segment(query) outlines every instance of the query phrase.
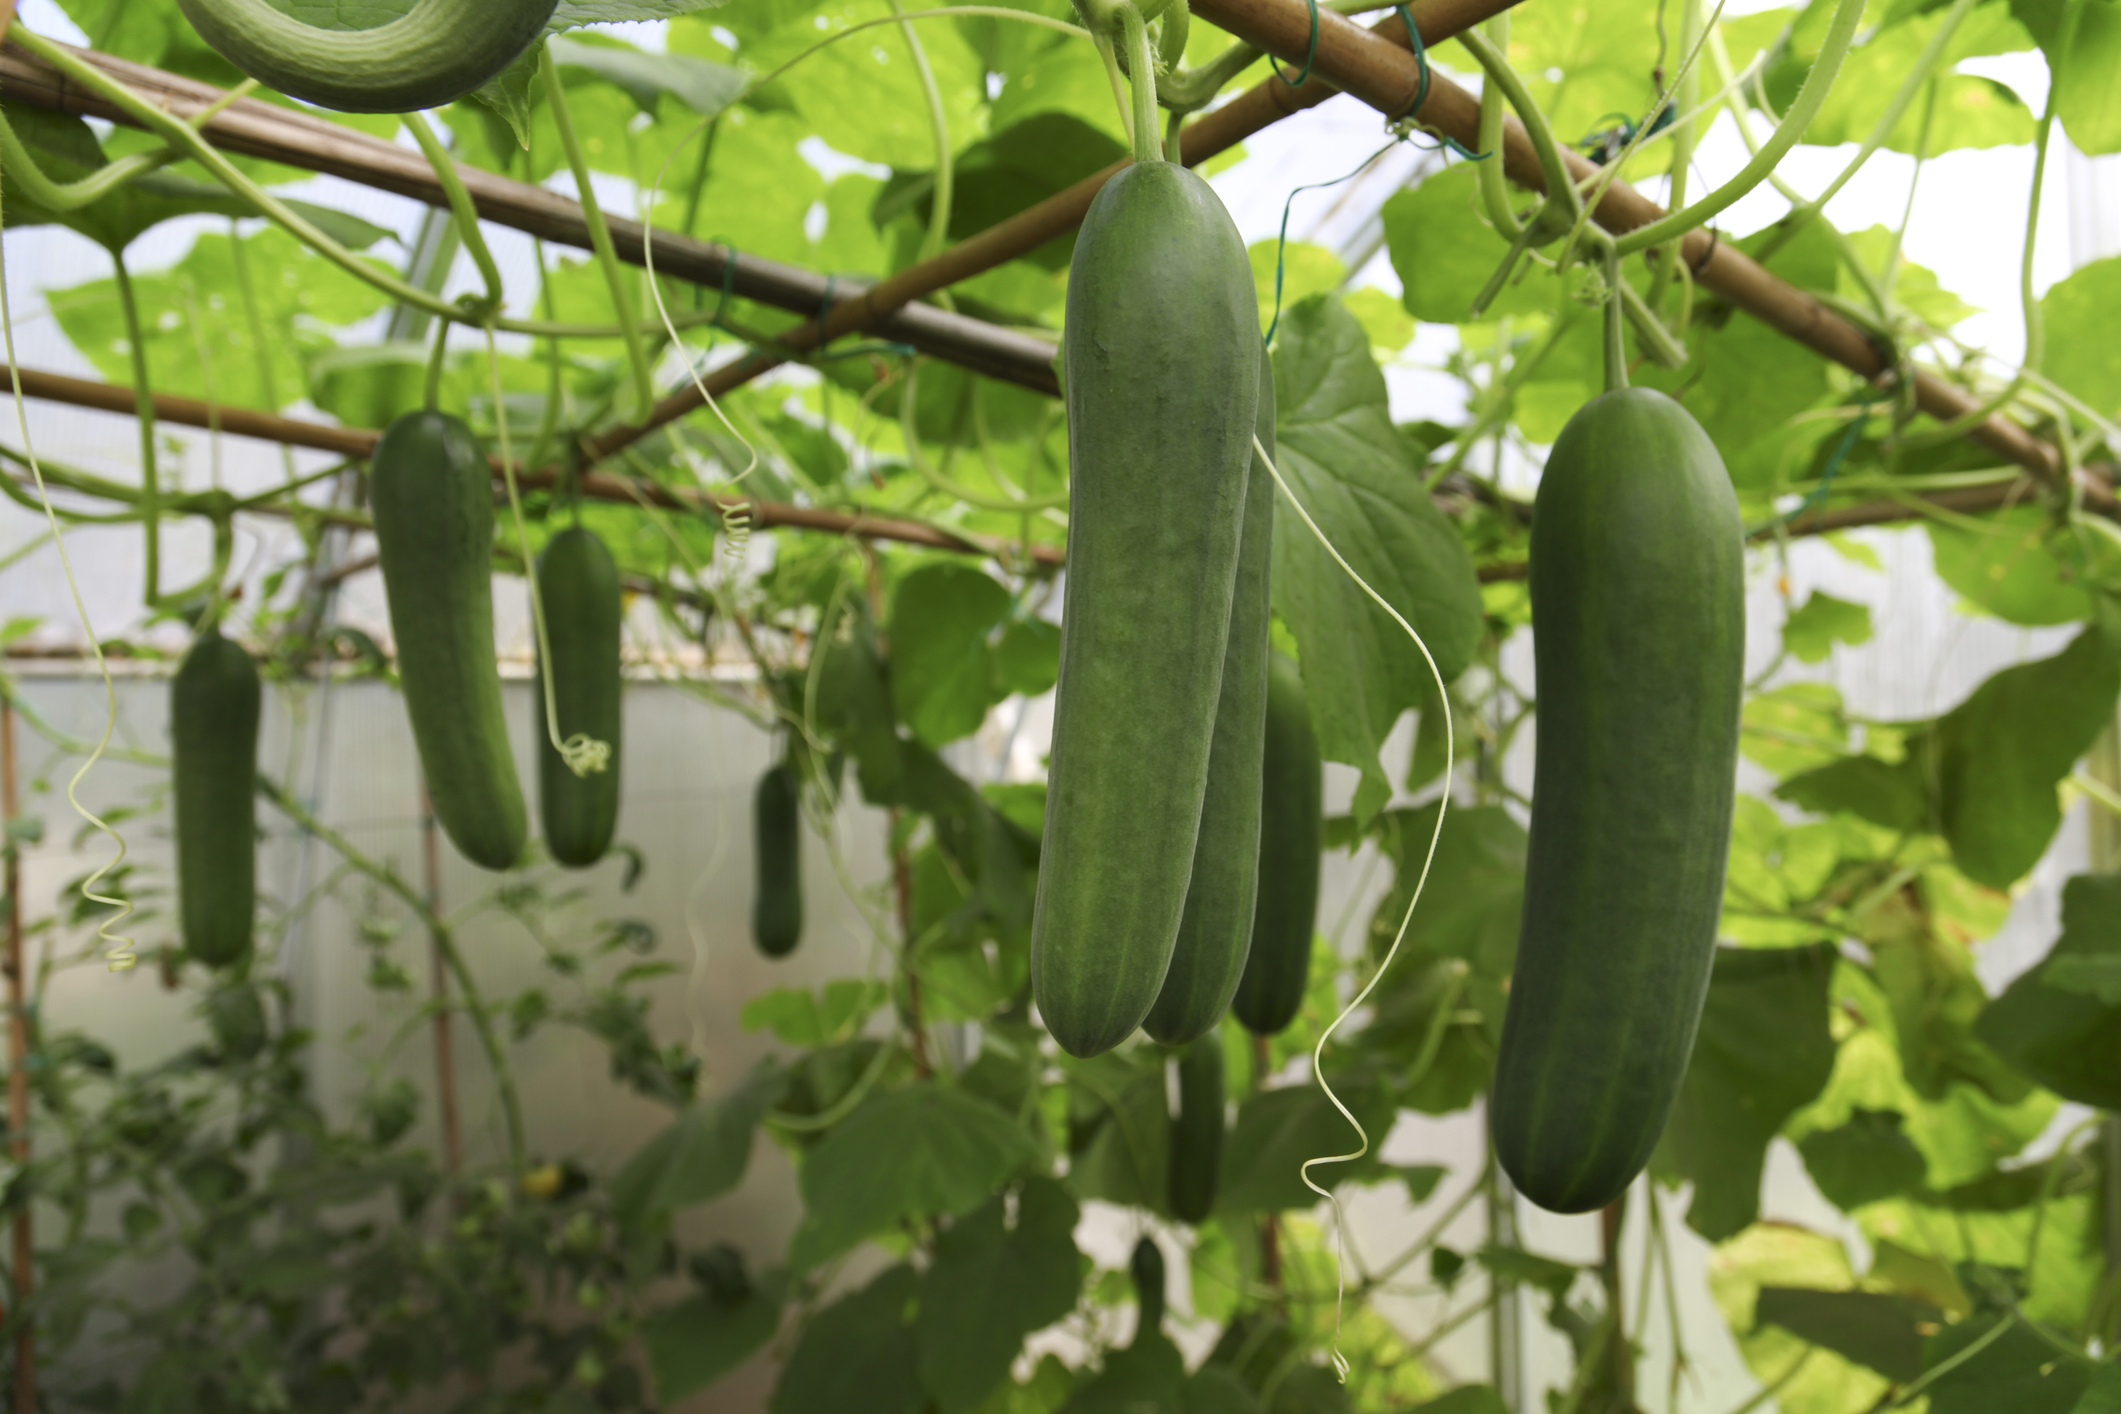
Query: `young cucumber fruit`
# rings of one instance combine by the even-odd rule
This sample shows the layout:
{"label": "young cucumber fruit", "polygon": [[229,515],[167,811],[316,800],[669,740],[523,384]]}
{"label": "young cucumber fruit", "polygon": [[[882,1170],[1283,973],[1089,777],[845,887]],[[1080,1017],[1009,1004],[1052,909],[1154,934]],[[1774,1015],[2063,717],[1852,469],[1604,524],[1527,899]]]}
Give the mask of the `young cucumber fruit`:
{"label": "young cucumber fruit", "polygon": [[769,957],[783,957],[793,951],[800,941],[803,923],[800,857],[801,814],[799,781],[795,769],[785,761],[768,769],[761,777],[755,794],[755,834],[756,880],[752,919],[753,938],[759,951]]}
{"label": "young cucumber fruit", "polygon": [[1151,161],[1126,168],[1100,191],[1078,236],[1068,289],[1064,359],[1071,467],[1069,561],[1043,851],[1033,925],[1032,972],[1041,1017],[1061,1048],[1081,1058],[1109,1050],[1141,1024],[1164,985],[1192,875],[1228,642],[1257,403],[1260,338],[1253,281],[1244,246],[1226,210],[1205,182],[1180,166]]}
{"label": "young cucumber fruit", "polygon": [[176,861],[181,930],[186,951],[209,966],[226,967],[242,958],[251,944],[255,907],[255,802],[261,687],[254,661],[240,645],[211,629],[196,639],[171,684]]}
{"label": "young cucumber fruit", "polygon": [[1322,759],[1310,721],[1300,668],[1295,661],[1279,653],[1270,653],[1263,767],[1263,797],[1258,891],[1249,956],[1232,1007],[1246,1029],[1261,1036],[1277,1034],[1293,1021],[1303,1004],[1314,937],[1323,845]]}
{"label": "young cucumber fruit", "polygon": [[[1169,969],[1142,1028],[1155,1040],[1178,1045],[1213,1030],[1227,1009],[1244,970],[1252,938],[1259,875],[1271,547],[1275,486],[1264,461],[1255,454],[1251,462],[1223,673],[1192,875]],[[1262,346],[1255,432],[1270,456],[1274,448],[1275,400],[1271,362]]]}
{"label": "young cucumber fruit", "polygon": [[456,418],[430,410],[402,415],[387,428],[371,460],[371,500],[380,560],[406,706],[435,814],[458,851],[480,867],[501,871],[519,862],[527,837],[527,813],[506,731],[494,644],[492,599],[493,485],[488,465],[468,427]]}
{"label": "young cucumber fruit", "polygon": [[610,745],[604,769],[578,776],[554,749],[547,726],[542,679],[533,685],[534,733],[538,745],[541,818],[549,853],[562,865],[579,868],[593,864],[605,854],[613,840],[619,801],[621,705],[620,641],[622,593],[617,567],[604,543],[592,532],[576,525],[553,536],[538,560],[538,583],[551,657],[551,685],[557,711],[557,734],[563,742],[580,734]]}
{"label": "young cucumber fruit", "polygon": [[1178,1053],[1178,1109],[1171,1126],[1168,1197],[1173,1215],[1195,1226],[1207,1220],[1215,1205],[1224,1132],[1225,1076],[1221,1036],[1212,1033],[1195,1040]]}
{"label": "young cucumber fruit", "polygon": [[1666,1122],[1688,1063],[1711,971],[1732,820],[1744,648],[1743,532],[1734,492],[1716,448],[1684,408],[1657,391],[1630,388],[1594,398],[1568,423],[1548,460],[1538,493],[1529,551],[1539,730],[1524,912],[1492,1096],[1491,1120],[1498,1157],[1522,1193],[1557,1213],[1596,1210],[1619,1196],[1647,1162]]}

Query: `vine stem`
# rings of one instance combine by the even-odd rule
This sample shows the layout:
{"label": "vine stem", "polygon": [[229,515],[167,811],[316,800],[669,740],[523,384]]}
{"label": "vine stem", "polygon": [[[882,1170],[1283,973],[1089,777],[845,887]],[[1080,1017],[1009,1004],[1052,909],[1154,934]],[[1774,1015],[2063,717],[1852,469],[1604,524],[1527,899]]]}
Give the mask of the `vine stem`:
{"label": "vine stem", "polygon": [[1691,232],[1741,199],[1768,178],[1791,147],[1795,145],[1820,111],[1850,48],[1865,7],[1865,0],[1839,0],[1824,42],[1796,98],[1775,131],[1740,172],[1695,203],[1614,238],[1621,255],[1631,254]]}
{"label": "vine stem", "polygon": [[136,294],[121,247],[108,250],[112,258],[116,289],[125,326],[134,381],[134,414],[137,422],[141,457],[141,496],[139,504],[145,531],[144,601],[151,610],[160,603],[160,520],[161,502],[158,460],[155,447],[156,419],[148,361]]}
{"label": "vine stem", "polygon": [[951,144],[943,98],[925,48],[898,0],[890,0],[890,9],[897,19],[923,92],[934,144],[936,165],[929,227],[920,250],[920,259],[931,259],[941,251],[946,241],[952,212],[954,179]]}
{"label": "vine stem", "polygon": [[261,773],[256,777],[256,791],[300,828],[316,837],[341,856],[352,869],[373,880],[409,907],[429,931],[436,948],[465,998],[465,1007],[494,1075],[508,1133],[511,1172],[520,1172],[525,1166],[527,1151],[521,1107],[512,1072],[476,980],[455,943],[450,926],[423,897],[388,864],[370,858],[341,833],[323,821],[271,778]]}
{"label": "vine stem", "polygon": [[[618,259],[608,226],[604,220],[568,105],[564,86],[548,48],[540,55],[539,66],[542,84],[577,192],[598,264],[605,276],[636,383],[641,416],[647,416],[656,403],[655,384],[624,270]],[[475,213],[466,234],[467,242],[477,238],[469,233],[476,227]],[[464,207],[470,209],[469,197],[463,197]],[[457,191],[451,192],[452,203],[457,201]]]}
{"label": "vine stem", "polygon": [[1605,271],[1608,287],[1608,297],[1604,315],[1604,357],[1605,391],[1609,393],[1628,389],[1627,357],[1625,345],[1625,300],[1622,293],[1622,274],[1617,241],[1606,248]]}
{"label": "vine stem", "polygon": [[[7,910],[4,966],[8,995],[8,1115],[11,1157],[20,1173],[30,1162],[29,1015],[25,987],[19,846],[13,828],[19,816],[15,715],[11,698],[0,699],[0,823],[4,823],[5,891]],[[22,1325],[15,1338],[15,1409],[36,1409],[36,1358],[35,1327],[28,1310],[34,1291],[33,1208],[27,1201],[13,1217],[12,1291]]]}
{"label": "vine stem", "polygon": [[1164,160],[1156,95],[1155,56],[1141,11],[1129,2],[1119,8],[1119,22],[1128,49],[1129,79],[1133,97],[1133,145],[1135,161],[1140,164]]}

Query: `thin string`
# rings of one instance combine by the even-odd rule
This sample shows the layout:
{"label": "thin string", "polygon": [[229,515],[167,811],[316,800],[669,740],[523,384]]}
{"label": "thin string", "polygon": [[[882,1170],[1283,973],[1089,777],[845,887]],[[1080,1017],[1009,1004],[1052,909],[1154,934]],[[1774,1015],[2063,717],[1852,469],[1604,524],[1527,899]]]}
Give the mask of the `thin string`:
{"label": "thin string", "polygon": [[[1282,72],[1279,61],[1270,55],[1270,64],[1276,76],[1291,88],[1301,87],[1310,77],[1317,52],[1320,34],[1320,19],[1317,0],[1308,0],[1310,30],[1306,58],[1301,69],[1293,79]],[[1424,93],[1426,90],[1426,72],[1424,68]]]}
{"label": "thin string", "polygon": [[[1415,117],[1424,105],[1431,89],[1432,76],[1424,40],[1407,4],[1403,1],[1394,6],[1408,34],[1412,51],[1417,60],[1419,79],[1416,96],[1405,112],[1387,124],[1391,127],[1416,123]],[[1492,154],[1475,152],[1465,147],[1454,137],[1424,127],[1420,129],[1439,139],[1439,146],[1465,160],[1476,161],[1484,160]]]}
{"label": "thin string", "polygon": [[1868,421],[1871,407],[1885,395],[1866,383],[1857,405],[1858,411],[1838,440],[1823,469],[1819,482],[1800,504],[1748,533],[1749,539],[1790,524],[1807,511],[1821,504],[1830,493],[1836,473],[1847,457]]}
{"label": "thin string", "polygon": [[1365,158],[1357,167],[1337,178],[1293,188],[1285,202],[1277,243],[1274,314],[1264,338],[1271,345],[1275,337],[1283,302],[1287,229],[1295,197],[1303,192],[1335,186],[1357,176],[1405,139],[1395,138]]}

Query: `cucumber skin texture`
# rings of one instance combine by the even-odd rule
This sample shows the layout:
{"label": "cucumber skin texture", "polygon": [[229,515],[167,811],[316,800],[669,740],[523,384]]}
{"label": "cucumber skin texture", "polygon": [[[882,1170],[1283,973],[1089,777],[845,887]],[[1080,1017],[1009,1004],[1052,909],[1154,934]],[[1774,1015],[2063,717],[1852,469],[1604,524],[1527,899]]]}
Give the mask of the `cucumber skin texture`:
{"label": "cucumber skin texture", "polygon": [[369,30],[329,30],[306,24],[260,0],[177,0],[180,9],[205,41],[244,73],[288,94],[336,111],[402,113],[443,106],[497,78],[540,37],[556,6],[555,0],[417,0],[410,12]]}
{"label": "cucumber skin texture", "polygon": [[1295,661],[1277,652],[1269,656],[1259,880],[1251,951],[1232,1007],[1240,1022],[1257,1036],[1276,1035],[1293,1022],[1303,1005],[1315,933],[1323,847],[1323,763],[1309,717],[1300,668]]}
{"label": "cucumber skin texture", "polygon": [[1103,1053],[1132,1033],[1153,1006],[1169,966],[1192,873],[1227,642],[1257,401],[1260,336],[1253,280],[1244,246],[1226,210],[1204,180],[1168,162],[1127,167],[1100,191],[1079,233],[1068,290],[1064,360],[1071,464],[1070,544],[1045,831],[1033,926],[1032,973],[1040,1015],[1061,1048],[1080,1058]]}
{"label": "cucumber skin texture", "polygon": [[1545,1209],[1567,1213],[1595,1210],[1617,1198],[1645,1165],[1663,1130],[1689,1061],[1713,961],[1733,811],[1744,645],[1743,531],[1732,485],[1712,442],[1681,406],[1654,390],[1608,392],[1581,408],[1557,441],[1538,490],[1530,555],[1539,731],[1522,927],[1492,1094],[1491,1119],[1498,1156],[1521,1192]]}
{"label": "cucumber skin texture", "polygon": [[552,746],[546,724],[543,682],[533,684],[535,739],[538,743],[541,820],[549,852],[560,865],[577,868],[595,864],[608,850],[615,833],[621,761],[622,685],[620,666],[622,588],[616,564],[600,537],[579,526],[562,530],[549,541],[539,560],[538,579],[552,661],[552,683],[562,741],[580,732],[611,745],[606,770],[578,778]]}
{"label": "cucumber skin texture", "polygon": [[[1227,647],[1192,875],[1169,970],[1142,1028],[1155,1040],[1169,1044],[1185,1043],[1214,1029],[1228,1007],[1244,972],[1252,943],[1259,876],[1269,614],[1268,602],[1275,487],[1265,463],[1255,454],[1251,459]],[[1260,397],[1254,431],[1271,455],[1275,446],[1275,401],[1272,366],[1263,345],[1260,360]]]}
{"label": "cucumber skin texture", "polygon": [[769,768],[760,778],[755,795],[755,833],[756,879],[752,918],[753,939],[759,951],[769,957],[784,957],[795,949],[801,938],[803,918],[800,860],[800,788],[794,769],[784,762]]}
{"label": "cucumber skin texture", "polygon": [[1220,1035],[1208,1034],[1187,1045],[1178,1057],[1179,1109],[1172,1123],[1168,1197],[1173,1214],[1193,1226],[1205,1222],[1214,1209],[1225,1126],[1225,1062]]}
{"label": "cucumber skin texture", "polygon": [[460,854],[488,870],[506,870],[521,859],[529,830],[525,802],[508,741],[493,636],[491,570],[494,516],[492,483],[486,460],[466,424],[443,413],[424,411],[404,414],[388,427],[371,460],[371,499],[380,561],[397,649],[403,695],[435,815]]}
{"label": "cucumber skin texture", "polygon": [[177,870],[181,931],[187,953],[212,967],[226,967],[242,958],[251,945],[255,913],[255,806],[257,745],[262,693],[256,665],[242,646],[211,630],[196,640],[171,683],[171,721]]}

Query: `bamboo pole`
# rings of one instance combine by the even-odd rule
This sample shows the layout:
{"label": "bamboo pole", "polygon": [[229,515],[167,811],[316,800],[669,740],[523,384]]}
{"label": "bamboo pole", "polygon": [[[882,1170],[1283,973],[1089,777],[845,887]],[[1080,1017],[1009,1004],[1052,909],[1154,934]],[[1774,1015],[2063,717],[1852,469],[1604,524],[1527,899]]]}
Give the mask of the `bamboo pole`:
{"label": "bamboo pole", "polygon": [[[1813,297],[1782,280],[1709,230],[1694,230],[1682,239],[1680,250],[1701,286],[1803,345],[1870,380],[1891,371],[1884,354],[1860,328]],[[1390,41],[1390,32],[1373,33],[1329,10],[1319,10],[1315,71],[1391,118],[1407,114],[1424,78],[1410,48]],[[1310,42],[1312,13],[1303,0],[1193,0],[1194,14],[1289,62],[1302,62]],[[1966,435],[2053,487],[2063,474],[2057,451],[2023,427],[1997,415]],[[1467,144],[1477,143],[1479,100],[1447,77],[1431,70],[1428,97],[1419,115],[1425,125]],[[1668,213],[1623,180],[1609,184],[1593,213],[1598,224],[1615,235],[1648,225]],[[1507,177],[1528,190],[1545,192],[1545,179],[1531,141],[1514,115],[1506,120],[1502,159]],[[1927,372],[1916,372],[1914,380],[1917,405],[1940,422],[1958,418],[1979,405],[1968,393]],[[1600,170],[1580,153],[1563,151],[1572,178],[1580,183]],[[2104,481],[2089,475],[2083,479],[2104,492]]]}
{"label": "bamboo pole", "polygon": [[[8,1114],[11,1156],[18,1170],[30,1161],[29,1025],[24,960],[19,843],[11,837],[6,840],[4,884],[7,906],[4,967],[8,994]],[[34,1245],[31,1207],[26,1202],[13,1221],[13,1293],[16,1317],[23,1323],[16,1337],[13,1408],[32,1412],[37,1406],[35,1327],[30,1307],[34,1288]],[[10,831],[20,813],[14,709],[11,699],[0,698],[0,821]]]}

